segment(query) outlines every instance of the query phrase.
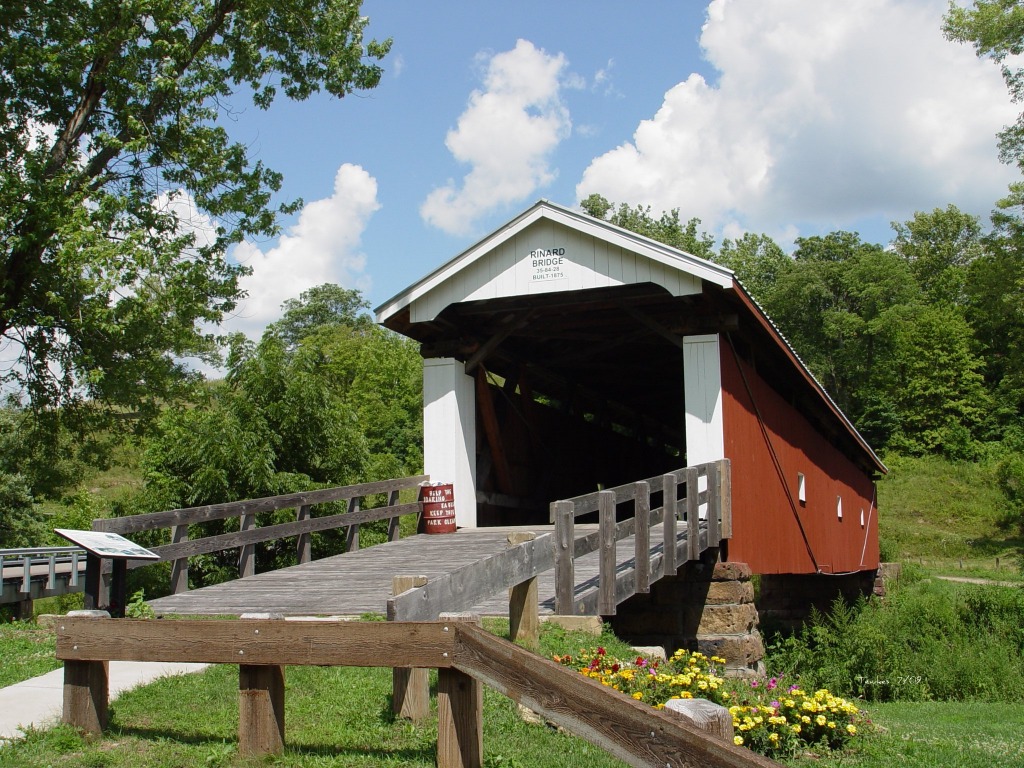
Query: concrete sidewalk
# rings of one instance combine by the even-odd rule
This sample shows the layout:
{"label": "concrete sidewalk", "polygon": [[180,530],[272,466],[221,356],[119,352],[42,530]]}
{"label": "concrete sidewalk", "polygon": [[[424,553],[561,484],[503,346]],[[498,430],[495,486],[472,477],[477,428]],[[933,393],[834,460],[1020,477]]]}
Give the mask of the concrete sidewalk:
{"label": "concrete sidewalk", "polygon": [[[46,728],[60,721],[63,703],[63,669],[58,669],[41,676],[0,689],[0,742],[20,738],[27,727]],[[147,683],[162,677],[199,671],[206,668],[207,664],[111,661],[109,665],[109,696],[111,701],[122,692]]]}

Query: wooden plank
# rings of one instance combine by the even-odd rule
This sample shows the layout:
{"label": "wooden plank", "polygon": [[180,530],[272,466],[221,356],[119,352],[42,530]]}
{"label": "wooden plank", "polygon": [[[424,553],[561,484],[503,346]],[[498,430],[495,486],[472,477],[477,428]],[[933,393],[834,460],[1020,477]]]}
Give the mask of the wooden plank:
{"label": "wooden plank", "polygon": [[[437,715],[438,719],[437,758],[437,768],[483,768],[483,690],[479,681],[462,670],[448,667],[438,671]],[[445,616],[457,631],[457,626],[479,624],[479,618],[469,614],[449,614]]]}
{"label": "wooden plank", "polygon": [[256,513],[349,499],[396,490],[416,488],[422,483],[429,481],[429,474],[411,477],[269,497],[197,507],[179,509],[126,517],[97,519],[92,522],[92,530],[118,533],[123,535],[134,532],[221,519],[238,516],[245,513]]}
{"label": "wooden plank", "polygon": [[699,559],[701,551],[699,544],[699,510],[698,487],[698,470],[694,467],[689,467],[686,472],[686,488],[687,522],[688,532],[687,539],[689,544],[688,553],[688,559],[694,561]]}
{"label": "wooden plank", "polygon": [[284,667],[274,665],[254,665],[240,664],[239,669],[239,754],[246,757],[284,753],[285,716],[285,692]]}
{"label": "wooden plank", "polygon": [[[399,517],[391,517],[388,521],[388,541],[397,541],[400,537],[400,521]],[[394,489],[389,495],[388,504],[389,507],[397,506],[399,502],[400,492]]]}
{"label": "wooden plank", "polygon": [[423,587],[401,594],[388,601],[388,615],[399,621],[432,621],[442,612],[466,610],[489,597],[524,581],[554,566],[554,537],[549,533],[521,545],[455,570],[429,582]]}
{"label": "wooden plank", "polygon": [[598,609],[598,613],[602,615],[614,615],[616,611],[615,590],[616,555],[615,516],[616,512],[615,501],[615,494],[610,491],[601,491],[599,500],[600,552],[600,592],[601,596]]}
{"label": "wooden plank", "polygon": [[635,536],[634,543],[636,579],[636,592],[641,593],[648,593],[650,589],[651,578],[650,557],[650,486],[642,481],[637,483],[635,507]]}
{"label": "wooden plank", "polygon": [[663,517],[663,574],[674,574],[678,566],[676,559],[676,549],[675,544],[677,537],[676,527],[678,510],[677,501],[677,478],[671,474],[665,474],[662,479],[664,516]]}
{"label": "wooden plank", "polygon": [[574,512],[572,502],[561,501],[551,504],[551,514],[555,521],[555,588],[556,592],[555,603],[555,613],[561,615],[571,615],[575,613],[573,605],[573,595],[575,583],[574,567]]}
{"label": "wooden plank", "polygon": [[123,620],[99,621],[82,618],[66,618],[58,623],[56,656],[64,660],[99,661],[107,660],[302,665],[443,667],[448,665],[452,647],[451,633],[437,623],[399,624],[380,622],[312,622],[273,620]]}
{"label": "wooden plank", "polygon": [[[218,535],[149,548],[165,560],[186,557],[229,549],[247,544],[286,538],[300,534],[325,530],[414,513],[422,509],[419,501],[396,506],[360,510],[354,514],[344,513],[327,516],[310,518],[306,520],[265,526],[251,530]],[[145,567],[153,561],[135,561],[129,562],[129,568]]]}
{"label": "wooden plank", "polygon": [[576,672],[469,625],[457,625],[454,669],[464,671],[517,702],[539,713],[545,718],[600,747],[630,765],[645,768],[652,766],[672,766],[722,768],[769,768],[780,765],[745,749],[721,742],[702,732],[624,694],[612,690]]}

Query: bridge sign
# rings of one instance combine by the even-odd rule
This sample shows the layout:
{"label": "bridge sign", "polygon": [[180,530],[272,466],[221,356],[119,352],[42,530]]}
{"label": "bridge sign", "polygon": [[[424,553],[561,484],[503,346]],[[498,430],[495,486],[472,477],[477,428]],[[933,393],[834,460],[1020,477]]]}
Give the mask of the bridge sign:
{"label": "bridge sign", "polygon": [[110,596],[106,607],[112,617],[123,618],[125,614],[127,561],[132,559],[161,560],[159,555],[134,543],[118,534],[100,531],[65,529],[53,529],[58,535],[86,549],[86,578],[84,587],[85,609],[99,609],[100,605],[102,558],[106,558],[112,561],[110,589]]}
{"label": "bridge sign", "polygon": [[55,533],[99,557],[114,559],[146,559],[159,560],[161,556],[136,544],[118,534],[88,530],[60,529],[54,529]]}

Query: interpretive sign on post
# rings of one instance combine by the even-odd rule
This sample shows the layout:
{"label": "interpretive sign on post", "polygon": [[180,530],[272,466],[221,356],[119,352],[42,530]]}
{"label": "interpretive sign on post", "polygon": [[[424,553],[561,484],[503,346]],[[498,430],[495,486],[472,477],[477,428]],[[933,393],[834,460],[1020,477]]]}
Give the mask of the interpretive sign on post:
{"label": "interpretive sign on post", "polygon": [[124,617],[126,601],[126,583],[127,561],[135,559],[159,560],[160,556],[115,533],[87,530],[53,529],[58,535],[85,549],[87,553],[86,574],[84,589],[85,609],[92,610],[100,608],[100,590],[102,559],[106,558],[112,561],[109,603],[107,609],[111,616],[117,618]]}

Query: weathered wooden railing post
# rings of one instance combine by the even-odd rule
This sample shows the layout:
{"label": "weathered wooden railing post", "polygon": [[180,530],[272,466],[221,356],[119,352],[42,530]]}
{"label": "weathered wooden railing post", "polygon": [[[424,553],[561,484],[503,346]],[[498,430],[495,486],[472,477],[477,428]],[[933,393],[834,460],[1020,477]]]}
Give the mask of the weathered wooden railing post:
{"label": "weathered wooden railing post", "polygon": [[[239,577],[244,578],[255,574],[255,544],[245,544],[240,547],[239,560]],[[243,514],[240,516],[239,531],[243,532],[256,529],[256,518],[255,514]]]}
{"label": "weathered wooden railing post", "polygon": [[599,537],[600,541],[599,558],[599,588],[598,613],[604,616],[616,614],[615,592],[616,588],[616,494],[612,491],[604,490],[599,492]]}
{"label": "weathered wooden railing post", "polygon": [[719,463],[715,462],[707,465],[707,486],[708,508],[707,514],[708,536],[708,547],[719,548],[721,537],[720,533],[721,491],[719,480]]}
{"label": "weathered wooden railing post", "polygon": [[[393,668],[392,700],[392,712],[402,718],[417,723],[429,716],[429,674],[427,669],[419,668]],[[410,589],[424,586],[427,582],[426,576],[394,576],[392,593],[396,596]]]}
{"label": "weathered wooden railing post", "polygon": [[664,513],[663,524],[663,575],[667,576],[675,573],[677,568],[676,557],[677,549],[676,545],[677,537],[676,527],[678,510],[677,499],[677,486],[675,474],[664,474],[663,479],[663,509]]}
{"label": "weathered wooden railing post", "polygon": [[698,471],[696,467],[686,467],[686,493],[688,556],[689,561],[695,561],[700,559],[701,551],[699,536],[699,482]]}
{"label": "weathered wooden railing post", "polygon": [[[351,525],[346,528],[346,544],[345,551],[348,552],[358,551],[359,547],[359,524]],[[360,509],[360,501],[358,497],[352,497],[348,503],[348,514],[352,514],[357,513]]]}
{"label": "weathered wooden railing post", "polygon": [[[172,594],[178,594],[189,590],[188,579],[188,557],[172,560],[170,586]],[[189,540],[189,528],[187,524],[171,526],[171,544],[178,544]]]}
{"label": "weathered wooden railing post", "polygon": [[[283,753],[285,728],[285,679],[283,666],[263,664],[254,665],[239,663],[239,755],[250,756]],[[281,615],[265,614],[243,614],[240,619],[283,619]],[[258,634],[261,630],[254,626],[253,633]]]}
{"label": "weathered wooden railing post", "polygon": [[[108,678],[108,663],[104,661],[83,661],[70,659],[64,661],[64,677],[62,722],[90,734],[99,735],[107,727],[108,717],[109,685]],[[69,612],[66,618],[77,617],[97,619],[110,619],[107,611],[91,610]]]}
{"label": "weathered wooden railing post", "polygon": [[[398,541],[400,538],[400,518],[391,516],[388,520],[388,541]],[[400,490],[394,490],[389,495],[387,505],[390,507],[398,504],[400,497]]]}
{"label": "weathered wooden railing post", "polygon": [[[539,602],[537,577],[535,576],[509,588],[509,622],[510,628],[509,637],[512,642],[519,641],[534,651],[539,645]],[[535,540],[536,532],[515,532],[508,535],[507,539],[510,547],[514,547],[525,542]]]}
{"label": "weathered wooden railing post", "polygon": [[[481,683],[472,676],[453,667],[438,669],[438,723],[437,768],[481,768],[483,764],[482,724],[483,694]],[[480,617],[471,613],[442,613],[439,620],[450,623],[465,622],[480,625]]]}
{"label": "weathered wooden railing post", "polygon": [[[298,563],[303,564],[311,562],[311,533],[306,533],[298,534],[296,547]],[[296,516],[296,522],[301,522],[307,520],[311,517],[311,510],[310,505],[299,505]]]}
{"label": "weathered wooden railing post", "polygon": [[731,473],[731,462],[728,458],[720,461],[719,492],[721,503],[721,539],[726,540],[731,539],[732,535]]}
{"label": "weathered wooden railing post", "polygon": [[575,545],[574,522],[574,506],[572,502],[558,501],[550,505],[555,524],[556,549],[555,558],[555,578],[556,588],[555,613],[559,615],[575,615],[574,594],[575,579],[574,570],[574,549]]}
{"label": "weathered wooden railing post", "polygon": [[648,593],[650,589],[651,572],[650,565],[650,485],[644,481],[640,481],[635,484],[634,516],[635,520],[635,545],[634,556],[636,587],[636,593]]}

